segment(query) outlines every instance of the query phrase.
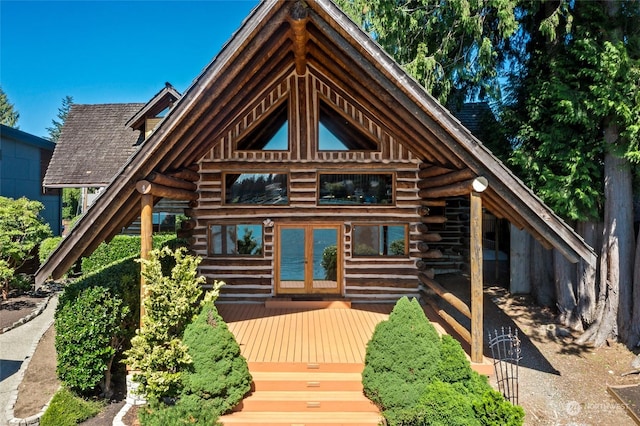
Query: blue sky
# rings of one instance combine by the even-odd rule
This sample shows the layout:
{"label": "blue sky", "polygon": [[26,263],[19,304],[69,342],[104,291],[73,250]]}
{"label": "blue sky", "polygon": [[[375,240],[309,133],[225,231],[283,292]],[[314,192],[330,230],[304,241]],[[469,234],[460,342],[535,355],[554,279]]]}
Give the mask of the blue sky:
{"label": "blue sky", "polygon": [[18,123],[20,130],[39,136],[48,136],[46,128],[50,127],[65,96],[72,96],[75,103],[89,104],[98,103],[146,102],[169,81],[180,93],[185,91],[193,80],[221,49],[257,4],[257,0],[160,1],[12,1],[0,0],[0,85],[20,115]]}

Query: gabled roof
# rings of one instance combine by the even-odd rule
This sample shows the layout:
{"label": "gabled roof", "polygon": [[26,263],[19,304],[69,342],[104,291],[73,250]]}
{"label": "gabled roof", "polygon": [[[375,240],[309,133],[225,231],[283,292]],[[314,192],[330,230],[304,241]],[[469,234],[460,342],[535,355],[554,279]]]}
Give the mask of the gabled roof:
{"label": "gabled roof", "polygon": [[[153,172],[165,173],[194,165],[219,142],[248,101],[249,95],[273,83],[274,76],[288,76],[292,73],[310,72],[320,76],[327,76],[340,85],[348,88],[367,110],[371,111],[407,149],[427,163],[455,170],[469,169],[478,176],[484,176],[490,184],[482,197],[494,214],[507,218],[518,227],[525,228],[548,247],[555,247],[574,263],[581,259],[595,265],[596,254],[579,236],[521,182],[450,113],[431,96],[330,0],[310,0],[295,2],[269,0],[259,4],[221,51],[196,79],[154,132],[113,179],[104,192],[37,273],[36,280],[40,284],[50,275],[57,277],[65,273],[77,258],[93,251],[100,242],[111,237],[139,213],[141,196],[136,190],[136,182]],[[304,47],[294,29],[304,25]]]}
{"label": "gabled roof", "polygon": [[99,187],[106,186],[116,173],[138,148],[142,136],[141,132],[130,128],[124,124],[146,104],[140,103],[127,103],[125,104],[99,104],[93,105],[73,104],[68,114],[43,182],[44,187]]}
{"label": "gabled roof", "polygon": [[163,88],[155,95],[152,98],[145,106],[126,123],[126,125],[136,130],[140,130],[144,124],[146,118],[156,116],[164,110],[171,107],[181,96],[181,95],[168,81]]}

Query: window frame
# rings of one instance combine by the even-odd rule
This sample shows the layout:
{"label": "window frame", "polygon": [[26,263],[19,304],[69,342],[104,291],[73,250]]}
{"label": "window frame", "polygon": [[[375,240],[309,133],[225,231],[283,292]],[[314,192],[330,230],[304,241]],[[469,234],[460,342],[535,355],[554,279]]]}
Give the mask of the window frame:
{"label": "window frame", "polygon": [[[391,223],[377,222],[357,222],[351,224],[352,241],[351,254],[353,258],[360,259],[370,258],[377,259],[405,259],[409,257],[409,223],[399,223],[395,222]],[[356,228],[361,227],[378,227],[378,237],[380,240],[380,227],[400,227],[404,228],[404,254],[356,254],[356,248],[358,244]],[[388,249],[390,249],[391,243],[394,241],[390,241]],[[378,242],[380,247],[382,247],[379,240]]]}
{"label": "window frame", "polygon": [[[264,222],[248,220],[250,221],[243,221],[225,222],[221,221],[209,222],[207,225],[207,254],[209,257],[222,258],[249,258],[253,259],[264,258],[265,254],[265,227]],[[221,229],[220,235],[226,235],[226,227],[236,227],[236,244],[234,248],[237,252],[237,230],[243,226],[259,226],[261,230],[260,237],[261,250],[259,254],[227,253],[215,253],[213,249],[213,232],[212,228],[218,225]],[[222,243],[221,248],[224,246]]]}
{"label": "window frame", "polygon": [[[319,207],[332,207],[339,206],[344,207],[355,206],[359,207],[364,206],[374,208],[382,208],[396,205],[396,173],[392,171],[369,171],[362,173],[354,172],[338,173],[334,170],[325,170],[316,172],[316,205]],[[389,176],[391,195],[390,203],[352,203],[344,202],[326,203],[321,202],[322,184],[323,186],[322,177],[325,175],[348,175],[361,176],[366,175]]]}
{"label": "window frame", "polygon": [[[240,171],[229,170],[222,173],[222,206],[245,207],[261,207],[284,206],[288,206],[290,203],[291,181],[289,172],[281,171],[276,171],[268,172],[258,171],[247,173]],[[281,175],[286,177],[286,202],[284,203],[267,204],[255,203],[234,203],[228,201],[227,192],[229,189],[227,183],[227,175],[238,175],[242,176],[243,175]]]}

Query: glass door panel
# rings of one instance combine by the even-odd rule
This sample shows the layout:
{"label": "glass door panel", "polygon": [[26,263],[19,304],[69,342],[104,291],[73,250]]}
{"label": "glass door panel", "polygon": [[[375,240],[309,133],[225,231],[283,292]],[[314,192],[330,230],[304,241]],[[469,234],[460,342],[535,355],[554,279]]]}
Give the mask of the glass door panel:
{"label": "glass door panel", "polygon": [[312,230],[313,240],[313,266],[312,289],[338,289],[337,275],[338,259],[337,254],[338,231],[334,228],[316,228]]}
{"label": "glass door panel", "polygon": [[340,234],[340,225],[311,225],[280,226],[278,233],[276,268],[276,291],[280,294],[293,294],[332,293],[337,294],[341,291],[339,285],[341,273],[340,267],[342,259],[339,248]]}
{"label": "glass door panel", "polygon": [[296,289],[300,290],[305,288],[305,277],[306,261],[305,250],[306,246],[305,239],[305,228],[282,228],[280,234],[279,278],[280,289]]}

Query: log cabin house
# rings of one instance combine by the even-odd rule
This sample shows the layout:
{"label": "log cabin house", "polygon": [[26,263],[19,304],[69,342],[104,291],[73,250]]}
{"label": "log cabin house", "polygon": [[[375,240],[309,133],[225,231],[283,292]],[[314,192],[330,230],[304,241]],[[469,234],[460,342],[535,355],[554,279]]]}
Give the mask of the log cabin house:
{"label": "log cabin house", "polygon": [[[471,360],[482,359],[482,209],[528,231],[548,248],[555,247],[571,261],[596,262],[593,250],[542,202],[445,108],[430,95],[330,0],[293,1],[261,1],[221,51],[160,120],[153,101],[132,114],[125,133],[145,126],[146,140],[135,143],[130,156],[109,181],[105,190],[37,273],[37,283],[64,274],[78,257],[87,255],[140,216],[144,255],[149,250],[153,207],[161,198],[187,202],[186,215],[192,250],[203,259],[199,270],[209,279],[226,281],[219,302],[262,303],[276,298],[343,299],[355,302],[392,301],[406,295],[429,299],[426,294],[438,294],[471,319],[471,331],[456,328],[471,345]],[[471,267],[471,307],[453,297],[437,283],[438,263],[447,252],[447,211],[461,199],[468,203],[469,240],[465,242]]]}

